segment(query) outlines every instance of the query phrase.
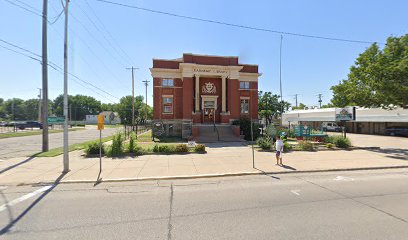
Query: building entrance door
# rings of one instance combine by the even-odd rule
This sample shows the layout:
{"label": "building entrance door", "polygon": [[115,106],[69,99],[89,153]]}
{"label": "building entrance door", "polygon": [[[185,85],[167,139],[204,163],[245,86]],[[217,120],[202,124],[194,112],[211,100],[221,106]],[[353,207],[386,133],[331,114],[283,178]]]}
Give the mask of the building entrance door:
{"label": "building entrance door", "polygon": [[214,123],[215,117],[215,101],[209,101],[205,100],[203,104],[204,105],[203,110],[203,122],[206,123]]}

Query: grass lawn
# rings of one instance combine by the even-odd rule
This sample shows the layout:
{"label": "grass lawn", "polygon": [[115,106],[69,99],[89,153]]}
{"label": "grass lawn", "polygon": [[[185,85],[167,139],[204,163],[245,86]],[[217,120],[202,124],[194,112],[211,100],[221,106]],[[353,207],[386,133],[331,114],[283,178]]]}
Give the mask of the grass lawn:
{"label": "grass lawn", "polygon": [[[29,136],[36,135],[40,135],[42,134],[42,130],[34,130],[30,131],[24,132],[19,132],[1,133],[0,135],[0,139],[15,137]],[[54,133],[64,132],[62,131],[64,130],[55,130],[49,129],[49,134]],[[82,130],[85,128],[71,128],[73,129],[69,129],[69,131],[73,131]]]}
{"label": "grass lawn", "polygon": [[[37,157],[54,157],[63,154],[63,147],[58,147],[60,148],[55,148],[50,150],[47,152],[40,152],[32,155],[32,156]],[[69,146],[69,152],[77,150],[81,150],[85,148],[88,144],[98,140],[92,140],[90,141],[89,141],[81,143],[73,144]],[[104,142],[111,141],[113,138],[113,136],[108,136],[110,137],[102,138],[102,142]]]}

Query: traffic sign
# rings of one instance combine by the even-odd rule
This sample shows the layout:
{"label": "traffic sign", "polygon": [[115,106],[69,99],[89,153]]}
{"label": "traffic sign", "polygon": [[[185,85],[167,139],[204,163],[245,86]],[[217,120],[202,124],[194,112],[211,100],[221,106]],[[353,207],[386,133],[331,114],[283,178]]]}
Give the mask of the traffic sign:
{"label": "traffic sign", "polygon": [[61,117],[48,117],[47,120],[47,122],[52,124],[59,123],[63,123],[65,120],[65,118]]}
{"label": "traffic sign", "polygon": [[102,115],[98,115],[98,130],[103,130],[104,128],[104,116]]}

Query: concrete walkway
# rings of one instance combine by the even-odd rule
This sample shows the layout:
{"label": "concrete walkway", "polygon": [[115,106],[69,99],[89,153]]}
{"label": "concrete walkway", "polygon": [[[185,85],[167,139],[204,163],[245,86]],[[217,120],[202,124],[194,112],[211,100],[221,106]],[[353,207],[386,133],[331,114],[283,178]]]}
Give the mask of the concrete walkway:
{"label": "concrete walkway", "polygon": [[[309,152],[292,152],[284,154],[284,167],[275,165],[274,152],[261,152],[255,151],[255,168],[252,167],[252,148],[241,143],[224,143],[222,144],[208,144],[207,153],[203,154],[168,155],[147,155],[134,158],[130,157],[114,159],[103,158],[103,170],[101,176],[103,181],[134,180],[185,177],[195,177],[215,175],[242,174],[251,174],[267,172],[280,173],[287,172],[328,170],[343,169],[399,167],[408,167],[408,156],[407,152],[390,151],[386,149],[344,150]],[[0,162],[0,185],[29,184],[54,181],[60,177],[62,182],[96,181],[99,171],[99,158],[85,158],[82,151],[70,152],[70,166],[71,172],[61,177],[62,161],[62,156],[47,158],[15,158]]]}

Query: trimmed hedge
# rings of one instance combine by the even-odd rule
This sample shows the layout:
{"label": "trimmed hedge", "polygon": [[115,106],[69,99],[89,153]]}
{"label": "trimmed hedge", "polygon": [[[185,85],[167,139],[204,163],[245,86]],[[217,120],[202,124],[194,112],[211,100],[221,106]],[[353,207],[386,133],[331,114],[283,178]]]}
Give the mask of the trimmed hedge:
{"label": "trimmed hedge", "polygon": [[180,153],[184,152],[188,152],[189,150],[186,144],[178,144],[177,146],[176,144],[175,151],[176,152]]}
{"label": "trimmed hedge", "polygon": [[206,150],[205,151],[206,146],[203,144],[198,144],[194,147],[194,151],[197,152],[205,152]]}

